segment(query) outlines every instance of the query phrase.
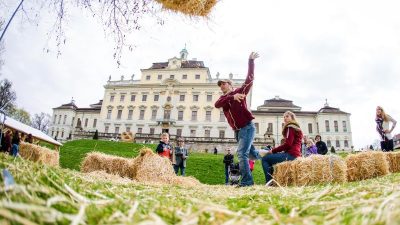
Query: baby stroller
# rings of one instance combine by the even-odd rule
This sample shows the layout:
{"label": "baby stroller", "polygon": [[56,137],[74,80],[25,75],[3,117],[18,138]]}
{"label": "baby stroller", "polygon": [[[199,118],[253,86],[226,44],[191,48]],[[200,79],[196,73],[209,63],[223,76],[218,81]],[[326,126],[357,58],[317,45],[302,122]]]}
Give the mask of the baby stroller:
{"label": "baby stroller", "polygon": [[240,176],[239,163],[232,163],[229,167],[228,171],[229,173],[229,180],[231,185],[239,184]]}

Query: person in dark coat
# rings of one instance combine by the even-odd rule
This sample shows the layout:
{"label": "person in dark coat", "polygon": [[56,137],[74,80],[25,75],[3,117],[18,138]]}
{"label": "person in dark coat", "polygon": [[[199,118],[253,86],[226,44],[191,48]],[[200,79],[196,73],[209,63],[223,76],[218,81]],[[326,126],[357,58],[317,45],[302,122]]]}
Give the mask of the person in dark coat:
{"label": "person in dark coat", "polygon": [[14,157],[18,156],[19,152],[19,147],[20,141],[19,132],[17,131],[15,131],[12,138],[12,154]]}
{"label": "person in dark coat", "polygon": [[317,153],[323,155],[327,154],[328,150],[326,143],[321,140],[321,136],[320,135],[316,135],[315,139],[316,141]]}
{"label": "person in dark coat", "polygon": [[231,150],[229,149],[227,149],[227,153],[224,157],[223,162],[225,165],[225,184],[228,185],[229,185],[229,167],[232,163],[233,164],[234,159],[234,155],[231,154]]}

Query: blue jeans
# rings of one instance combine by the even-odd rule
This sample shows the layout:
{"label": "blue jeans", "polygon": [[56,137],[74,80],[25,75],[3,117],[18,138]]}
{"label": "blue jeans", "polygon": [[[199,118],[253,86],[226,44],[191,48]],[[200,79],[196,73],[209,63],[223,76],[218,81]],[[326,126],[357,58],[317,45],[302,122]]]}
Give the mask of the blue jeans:
{"label": "blue jeans", "polygon": [[277,164],[278,163],[286,161],[290,161],[295,159],[297,158],[287,153],[276,153],[274,154],[269,154],[265,155],[262,159],[262,165],[265,176],[266,182],[267,183],[272,179],[273,169],[273,165]]}
{"label": "blue jeans", "polygon": [[179,164],[181,165],[173,165],[174,169],[176,175],[178,175],[179,168],[181,171],[181,175],[184,176],[185,176],[185,166],[184,168],[183,163]]}
{"label": "blue jeans", "polygon": [[239,168],[241,176],[241,181],[240,186],[247,186],[254,185],[253,177],[250,171],[249,164],[249,156],[255,159],[261,159],[258,150],[257,151],[253,145],[253,141],[255,136],[255,126],[253,122],[249,122],[247,125],[236,132],[236,138],[238,142],[238,147],[237,151],[239,160]]}
{"label": "blue jeans", "polygon": [[11,153],[12,151],[12,156],[16,157],[18,154],[19,150],[19,146],[17,144],[13,144],[12,146],[12,150]]}
{"label": "blue jeans", "polygon": [[229,165],[225,164],[225,184],[228,184],[229,182],[229,170],[228,172]]}

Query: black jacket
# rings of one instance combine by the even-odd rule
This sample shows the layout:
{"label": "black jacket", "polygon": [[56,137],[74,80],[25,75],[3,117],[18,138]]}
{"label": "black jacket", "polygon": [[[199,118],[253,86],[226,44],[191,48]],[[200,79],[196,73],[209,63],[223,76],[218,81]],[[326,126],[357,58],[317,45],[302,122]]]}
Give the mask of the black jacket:
{"label": "black jacket", "polygon": [[323,155],[327,154],[328,151],[326,143],[322,141],[318,141],[317,143],[316,141],[317,153]]}
{"label": "black jacket", "polygon": [[227,166],[228,166],[233,163],[234,156],[232,154],[228,154],[224,156],[223,163]]}

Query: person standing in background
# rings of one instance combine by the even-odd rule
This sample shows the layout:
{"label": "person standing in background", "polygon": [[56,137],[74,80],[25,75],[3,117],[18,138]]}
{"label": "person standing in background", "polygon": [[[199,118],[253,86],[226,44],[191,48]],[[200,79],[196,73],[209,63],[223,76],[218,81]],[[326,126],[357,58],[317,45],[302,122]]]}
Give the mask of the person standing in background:
{"label": "person standing in background", "polygon": [[[393,151],[394,146],[393,139],[391,133],[394,129],[396,125],[397,121],[393,119],[390,115],[386,114],[384,110],[381,106],[377,106],[376,111],[376,115],[375,119],[377,126],[376,125],[376,130],[378,133],[381,139],[380,143],[382,151]],[[393,124],[392,125],[390,129],[389,128],[391,122]]]}

